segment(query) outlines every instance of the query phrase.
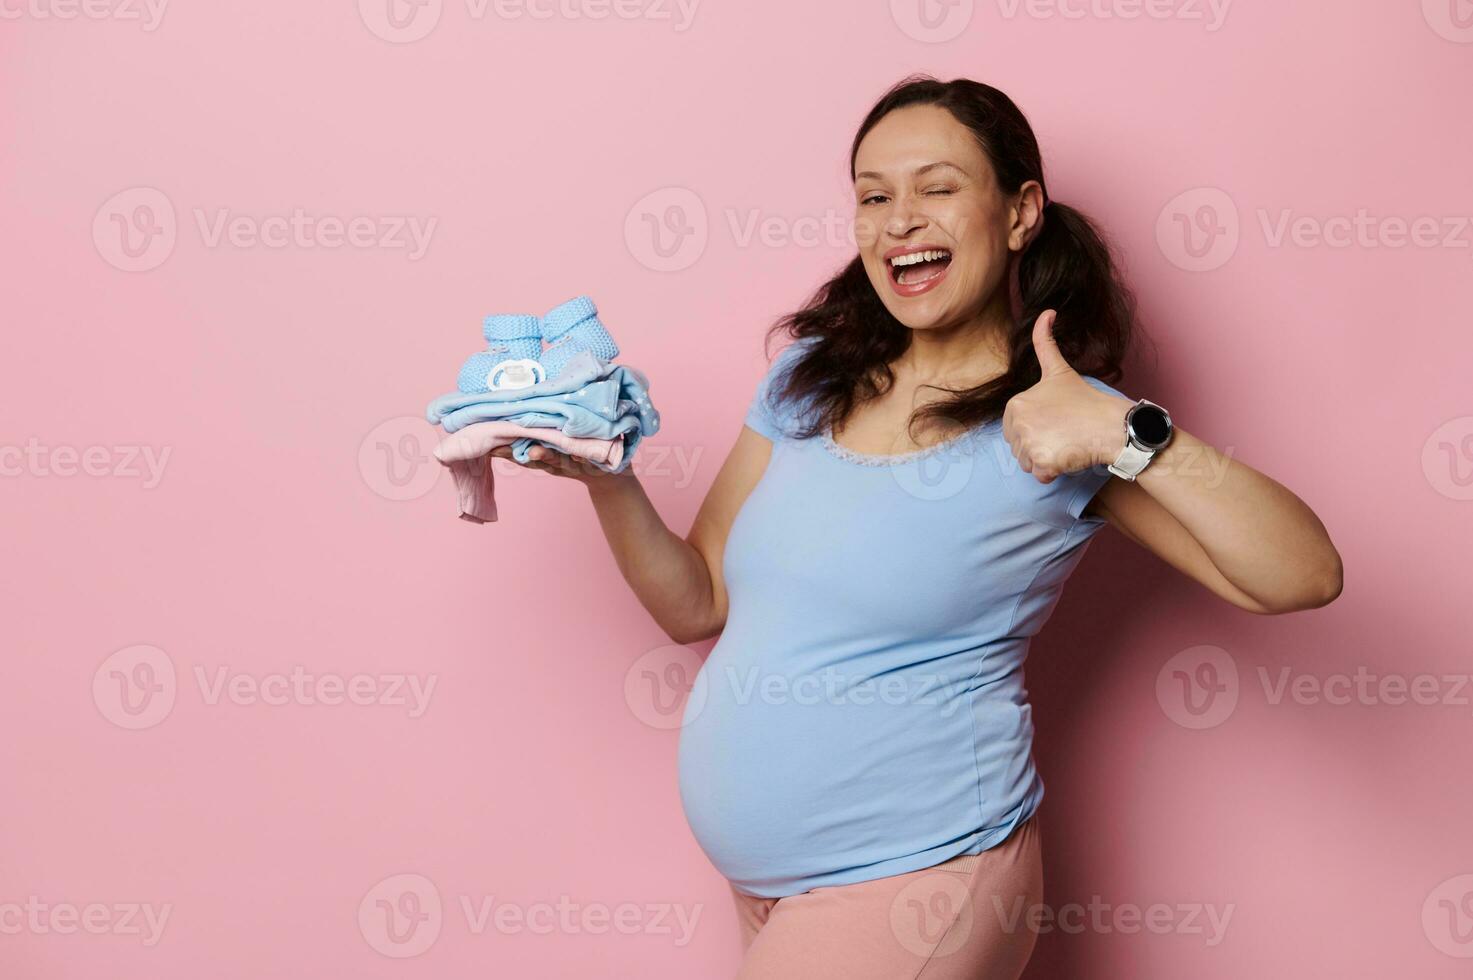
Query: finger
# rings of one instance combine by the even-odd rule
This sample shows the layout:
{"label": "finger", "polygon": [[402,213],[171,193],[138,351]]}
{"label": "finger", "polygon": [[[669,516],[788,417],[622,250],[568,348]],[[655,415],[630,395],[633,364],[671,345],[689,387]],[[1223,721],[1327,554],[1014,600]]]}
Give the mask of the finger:
{"label": "finger", "polygon": [[1034,349],[1039,361],[1042,377],[1046,378],[1061,373],[1071,372],[1072,369],[1061,353],[1053,337],[1052,329],[1057,317],[1056,311],[1050,309],[1043,312],[1035,322],[1032,336]]}
{"label": "finger", "polygon": [[1012,437],[1010,441],[1013,454],[1021,469],[1025,472],[1030,472],[1032,468],[1030,441],[1022,427],[1015,424]]}

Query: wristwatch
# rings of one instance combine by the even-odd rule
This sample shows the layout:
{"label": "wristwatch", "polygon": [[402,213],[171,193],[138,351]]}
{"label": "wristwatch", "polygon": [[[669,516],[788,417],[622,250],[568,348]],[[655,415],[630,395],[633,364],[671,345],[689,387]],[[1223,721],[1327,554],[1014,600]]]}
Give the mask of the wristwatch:
{"label": "wristwatch", "polygon": [[1126,444],[1115,461],[1107,469],[1114,475],[1133,482],[1160,450],[1164,449],[1170,442],[1174,433],[1173,423],[1164,407],[1142,398],[1126,412],[1124,423]]}

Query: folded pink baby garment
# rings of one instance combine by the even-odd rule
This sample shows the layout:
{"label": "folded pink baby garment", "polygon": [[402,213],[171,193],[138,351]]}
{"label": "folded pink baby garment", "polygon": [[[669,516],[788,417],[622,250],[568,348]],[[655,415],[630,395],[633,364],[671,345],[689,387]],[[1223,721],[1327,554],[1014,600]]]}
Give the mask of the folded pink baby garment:
{"label": "folded pink baby garment", "polygon": [[449,468],[456,485],[462,519],[478,523],[497,521],[491,451],[522,438],[531,438],[548,444],[567,454],[611,467],[617,467],[623,459],[625,440],[571,437],[552,427],[533,428],[505,421],[495,420],[470,424],[444,439],[434,450],[435,457]]}

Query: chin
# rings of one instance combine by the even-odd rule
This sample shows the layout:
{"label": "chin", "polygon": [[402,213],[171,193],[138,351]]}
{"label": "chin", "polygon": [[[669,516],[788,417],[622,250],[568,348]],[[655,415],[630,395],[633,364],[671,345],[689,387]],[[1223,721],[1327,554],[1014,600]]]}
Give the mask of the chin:
{"label": "chin", "polygon": [[913,298],[903,299],[891,296],[884,296],[884,304],[889,312],[902,324],[909,329],[919,331],[944,328],[955,324],[964,318],[963,311],[968,307],[955,302],[948,291],[940,291]]}

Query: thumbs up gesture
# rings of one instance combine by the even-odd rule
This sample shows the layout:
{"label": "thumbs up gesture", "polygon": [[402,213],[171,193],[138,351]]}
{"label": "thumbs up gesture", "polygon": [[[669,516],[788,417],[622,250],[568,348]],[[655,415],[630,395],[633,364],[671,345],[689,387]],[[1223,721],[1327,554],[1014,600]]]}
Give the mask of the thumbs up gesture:
{"label": "thumbs up gesture", "polygon": [[1092,387],[1064,358],[1051,334],[1057,311],[1047,309],[1036,320],[1031,338],[1041,366],[1041,378],[1035,385],[1009,399],[1004,411],[1002,433],[1023,470],[1045,484],[1064,474],[1114,461],[1125,444],[1124,416],[1134,402]]}

